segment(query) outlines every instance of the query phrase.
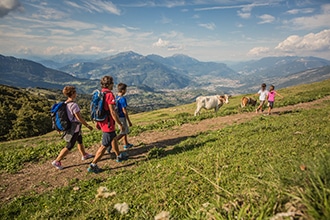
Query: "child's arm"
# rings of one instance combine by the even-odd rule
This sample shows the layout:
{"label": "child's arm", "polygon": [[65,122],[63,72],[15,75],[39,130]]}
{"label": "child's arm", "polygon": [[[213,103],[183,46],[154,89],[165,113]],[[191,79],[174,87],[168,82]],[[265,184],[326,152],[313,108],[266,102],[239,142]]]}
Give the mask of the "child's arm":
{"label": "child's arm", "polygon": [[80,113],[80,111],[74,114],[77,120],[78,120],[90,130],[93,130],[93,127],[88,124],[87,123],[82,117]]}
{"label": "child's arm", "polygon": [[278,95],[282,98],[283,98],[282,94],[281,96],[277,91],[276,94],[277,95]]}
{"label": "child's arm", "polygon": [[129,118],[128,112],[126,108],[122,108],[122,110],[128,123],[129,123],[129,126],[132,126],[132,124]]}

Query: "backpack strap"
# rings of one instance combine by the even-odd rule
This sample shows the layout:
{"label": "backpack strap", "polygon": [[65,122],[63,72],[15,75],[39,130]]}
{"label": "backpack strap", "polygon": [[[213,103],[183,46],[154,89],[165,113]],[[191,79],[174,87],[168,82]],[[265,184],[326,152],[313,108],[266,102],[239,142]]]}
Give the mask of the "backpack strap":
{"label": "backpack strap", "polygon": [[[110,122],[111,118],[110,117],[110,108],[107,112],[106,110],[106,113],[108,117],[108,127],[109,129],[111,125]],[[105,99],[105,95],[109,93],[107,92],[103,92],[104,94],[103,99]],[[104,109],[104,106],[103,107]]]}

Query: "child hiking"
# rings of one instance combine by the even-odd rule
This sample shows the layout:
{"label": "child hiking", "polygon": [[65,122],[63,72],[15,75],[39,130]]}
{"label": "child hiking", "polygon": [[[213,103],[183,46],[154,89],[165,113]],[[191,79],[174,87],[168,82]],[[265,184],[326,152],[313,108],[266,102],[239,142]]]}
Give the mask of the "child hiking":
{"label": "child hiking", "polygon": [[277,95],[281,97],[282,99],[283,97],[283,96],[279,94],[279,93],[274,90],[275,88],[272,84],[269,89],[268,95],[267,96],[268,104],[269,108],[268,106],[268,111],[267,115],[270,115],[271,113],[272,108],[273,110],[275,100],[275,96]]}
{"label": "child hiking", "polygon": [[65,86],[63,90],[63,94],[69,98],[65,101],[66,105],[66,109],[68,117],[71,122],[71,128],[65,132],[64,139],[67,143],[66,147],[62,149],[56,159],[52,163],[53,166],[60,170],[64,169],[61,164],[61,160],[67,155],[74,146],[77,141],[78,143],[78,149],[82,157],[81,159],[84,160],[94,157],[93,156],[85,152],[85,150],[82,139],[81,126],[82,124],[86,126],[90,131],[94,128],[92,126],[88,125],[81,115],[79,106],[74,102],[77,96],[76,90],[74,86]]}
{"label": "child hiking", "polygon": [[127,160],[127,155],[119,152],[118,143],[116,138],[115,127],[116,122],[120,128],[120,131],[123,131],[125,128],[120,122],[119,118],[115,110],[115,104],[116,106],[115,98],[111,90],[113,89],[113,78],[110,76],[104,76],[101,80],[101,84],[102,90],[100,91],[104,93],[104,109],[107,113],[107,116],[104,121],[100,121],[96,123],[96,128],[102,130],[102,144],[98,149],[92,162],[89,166],[87,170],[89,172],[98,173],[103,171],[97,166],[97,162],[101,159],[105,152],[108,147],[110,151],[113,147],[113,149],[117,157],[116,162],[122,162],[123,160]]}
{"label": "child hiking", "polygon": [[261,89],[258,91],[256,95],[259,95],[259,99],[260,103],[256,110],[256,113],[258,113],[259,109],[262,113],[263,111],[263,107],[266,101],[266,99],[268,92],[266,89],[266,85],[264,82],[261,86]]}
{"label": "child hiking", "polygon": [[124,149],[127,149],[133,147],[133,144],[130,144],[128,141],[127,136],[129,132],[129,126],[132,126],[132,124],[129,118],[128,112],[127,109],[127,101],[125,96],[127,89],[127,85],[123,83],[119,83],[117,87],[118,93],[118,94],[116,97],[116,102],[119,119],[121,123],[124,127],[124,129],[117,137],[117,139],[118,141],[123,138],[124,144]]}

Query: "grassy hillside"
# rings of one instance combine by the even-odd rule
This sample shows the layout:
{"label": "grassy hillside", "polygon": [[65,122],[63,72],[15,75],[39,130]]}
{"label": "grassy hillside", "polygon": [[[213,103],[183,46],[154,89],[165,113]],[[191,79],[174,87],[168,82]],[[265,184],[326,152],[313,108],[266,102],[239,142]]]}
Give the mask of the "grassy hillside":
{"label": "grassy hillside", "polygon": [[[267,117],[261,116],[245,123],[232,125],[217,131],[209,131],[187,139],[173,146],[164,149],[152,149],[149,153],[149,160],[139,163],[135,168],[106,171],[110,178],[102,179],[95,175],[88,175],[88,180],[82,181],[72,180],[69,186],[59,188],[47,193],[23,196],[5,204],[1,204],[0,219],[65,219],[153,219],[155,215],[163,211],[168,211],[173,219],[268,219],[273,216],[292,215],[306,219],[330,219],[330,132],[329,121],[330,101],[324,101],[315,109],[285,112],[278,116]],[[196,105],[192,104],[132,115],[131,119],[135,125],[132,129],[132,136],[147,130],[155,130],[170,129],[174,126],[186,123],[193,123],[208,118],[241,113],[239,106],[240,97],[233,97],[228,105],[223,106],[218,113],[204,112],[198,117],[192,117]],[[55,140],[54,132],[40,137],[1,143],[0,148],[1,172],[17,172],[24,163],[50,159],[56,155],[61,147],[61,142]],[[275,108],[302,102],[307,102],[330,95],[330,80],[286,89],[278,91],[286,98],[276,101]],[[100,132],[88,132],[84,130],[84,140],[87,145],[100,141]],[[107,187],[110,192],[115,191],[117,196],[108,198],[94,198],[100,186]],[[124,202],[129,205],[129,213],[120,215],[115,209],[114,204]],[[78,191],[72,189],[79,186]]]}
{"label": "grassy hillside", "polygon": [[[240,100],[242,96],[231,97],[229,104],[223,105],[216,115],[213,110],[208,111],[202,110],[200,116],[194,117],[193,115],[196,105],[195,103],[147,112],[130,115],[131,119],[134,125],[131,129],[131,136],[138,135],[145,131],[171,129],[172,127],[181,125],[187,123],[194,123],[209,118],[217,117],[234,114],[238,114],[245,111],[254,111],[254,108],[240,109]],[[54,131],[45,135],[31,138],[4,142],[0,142],[0,160],[4,162],[0,164],[0,171],[15,172],[21,168],[25,162],[37,162],[47,160],[56,156],[63,143],[58,134]],[[316,100],[325,96],[330,95],[330,80],[311,84],[305,84],[298,86],[287,88],[279,91],[285,98],[276,100],[275,108],[278,107]],[[101,138],[101,133],[97,131],[92,131],[84,130],[84,142],[87,147],[98,142]]]}

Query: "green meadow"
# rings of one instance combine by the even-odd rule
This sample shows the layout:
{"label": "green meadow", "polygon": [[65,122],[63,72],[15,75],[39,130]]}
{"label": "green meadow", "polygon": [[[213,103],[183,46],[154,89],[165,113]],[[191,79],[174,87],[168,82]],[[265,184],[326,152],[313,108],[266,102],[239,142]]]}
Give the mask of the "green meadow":
{"label": "green meadow", "polygon": [[[260,115],[247,122],[231,124],[218,131],[206,131],[188,138],[173,146],[151,149],[148,153],[145,161],[140,161],[131,169],[107,170],[107,178],[101,178],[94,174],[86,174],[85,180],[72,179],[69,186],[61,187],[41,194],[33,193],[15,198],[7,203],[1,202],[0,219],[153,219],[158,213],[165,211],[169,213],[171,219],[289,219],[330,219],[330,100],[325,100],[313,108],[282,112],[271,116]],[[255,108],[240,109],[240,95],[232,97],[229,104],[222,106],[217,114],[212,111],[202,111],[200,116],[194,117],[195,103],[131,115],[133,125],[131,135],[140,135],[147,131],[163,131],[188,123],[198,124],[201,120],[251,111]],[[0,172],[15,174],[27,163],[41,164],[49,161],[57,155],[63,144],[53,131],[43,136],[0,143]],[[285,98],[276,100],[274,111],[280,107],[313,101],[330,95],[330,80],[277,90]],[[89,146],[99,142],[101,138],[100,132],[84,130],[84,144]],[[117,194],[106,198],[96,198],[97,189],[102,186]],[[114,208],[116,203],[128,203],[129,211],[123,215]],[[73,189],[79,186],[79,190]]]}

